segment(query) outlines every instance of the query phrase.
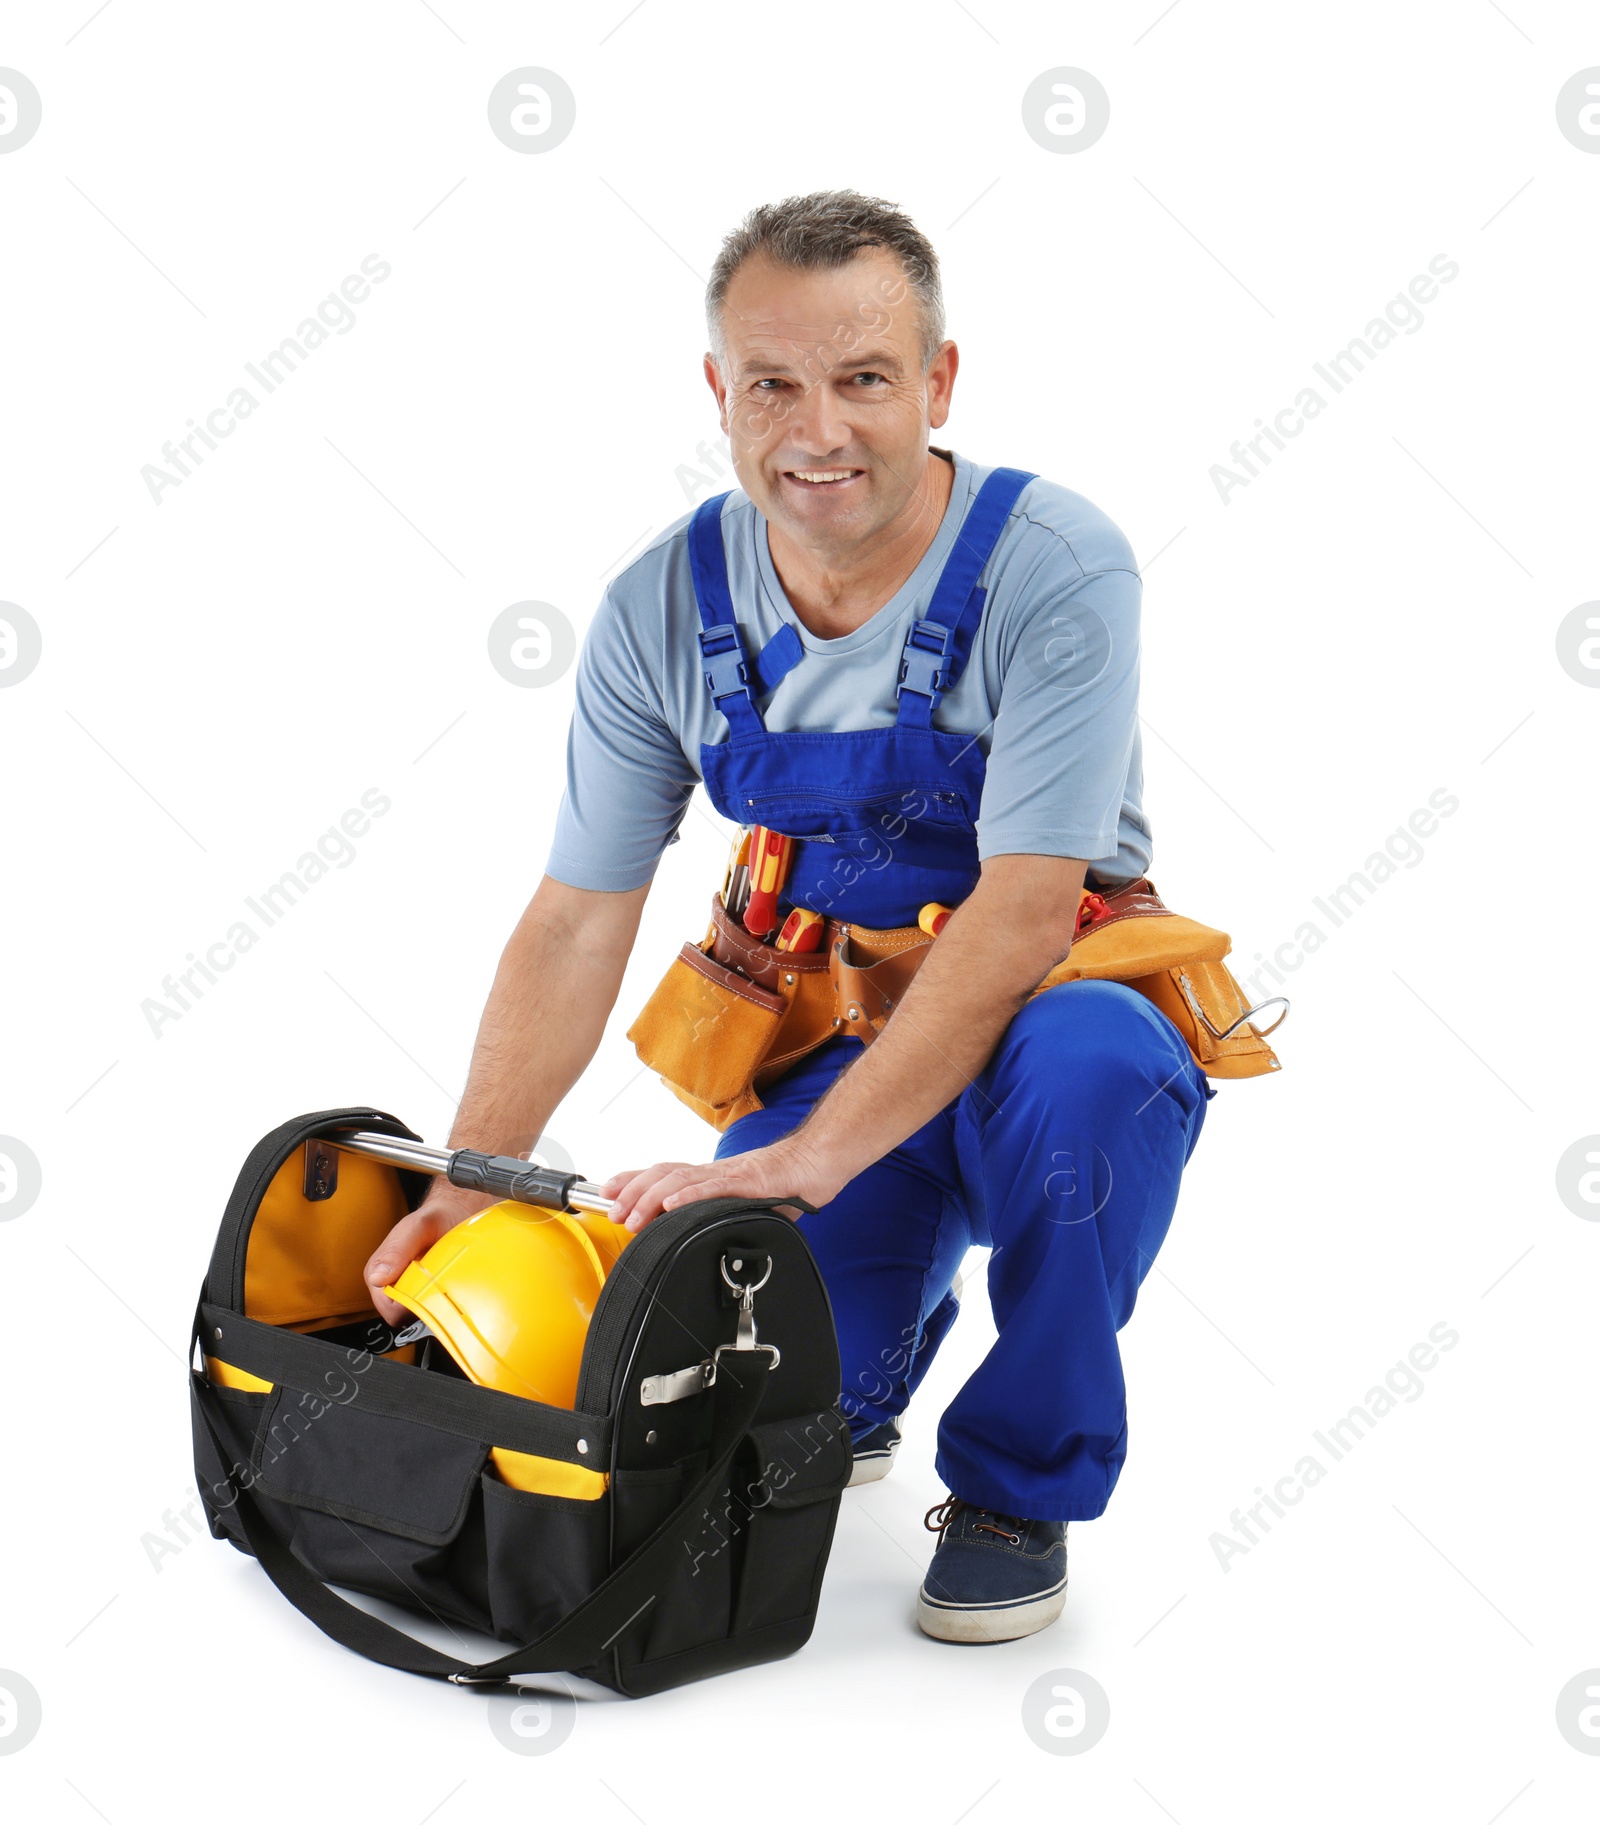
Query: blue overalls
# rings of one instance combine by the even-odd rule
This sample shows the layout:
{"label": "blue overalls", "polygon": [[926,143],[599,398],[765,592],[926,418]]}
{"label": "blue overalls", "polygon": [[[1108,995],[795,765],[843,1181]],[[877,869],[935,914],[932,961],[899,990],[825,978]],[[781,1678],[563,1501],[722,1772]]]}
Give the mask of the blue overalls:
{"label": "blue overalls", "polygon": [[[950,1285],[969,1245],[990,1246],[987,1283],[997,1340],[941,1417],[935,1468],[951,1493],[972,1504],[1031,1519],[1088,1520],[1103,1512],[1126,1453],[1125,1390],[1116,1337],[1171,1220],[1180,1179],[1213,1092],[1174,1026],[1143,996],[1119,983],[1075,982],[1036,995],[1010,1023],[985,1069],[957,1099],[801,1224],[830,1294],[841,1347],[843,1408],[856,1438],[903,1412],[958,1310]],[[707,687],[732,732],[700,750],[705,789],[722,816],[797,838],[785,901],[875,928],[912,925],[926,902],[960,903],[980,875],[975,829],[986,763],[973,736],[934,729],[932,712],[967,664],[987,594],[977,581],[1030,474],[1000,467],[990,474],[968,512],[925,614],[905,641],[893,726],[838,732],[767,731],[756,703],[803,655],[797,634],[787,625],[750,665],[730,598],[718,496],[697,509],[687,535]],[[859,1039],[830,1039],[763,1092],[764,1106],[728,1127],[717,1158],[773,1143],[793,1129],[861,1048]]]}

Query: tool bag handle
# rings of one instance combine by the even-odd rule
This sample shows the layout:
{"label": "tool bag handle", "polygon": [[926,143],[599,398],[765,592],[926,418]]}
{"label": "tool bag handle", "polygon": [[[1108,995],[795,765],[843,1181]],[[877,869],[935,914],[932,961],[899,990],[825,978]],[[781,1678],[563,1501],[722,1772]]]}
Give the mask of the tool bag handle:
{"label": "tool bag handle", "polygon": [[[614,1639],[654,1601],[661,1576],[679,1556],[681,1526],[714,1498],[762,1401],[771,1360],[769,1349],[739,1350],[725,1345],[719,1356],[708,1467],[694,1487],[658,1527],[569,1614],[537,1638],[487,1663],[473,1664],[440,1652],[335,1594],[291,1553],[248,1491],[228,1473],[225,1480],[236,1499],[234,1505],[250,1549],[282,1595],[330,1638],[368,1659],[393,1668],[466,1685],[508,1683],[514,1674],[572,1671],[595,1663]],[[223,1464],[230,1458],[202,1402],[199,1408]]]}

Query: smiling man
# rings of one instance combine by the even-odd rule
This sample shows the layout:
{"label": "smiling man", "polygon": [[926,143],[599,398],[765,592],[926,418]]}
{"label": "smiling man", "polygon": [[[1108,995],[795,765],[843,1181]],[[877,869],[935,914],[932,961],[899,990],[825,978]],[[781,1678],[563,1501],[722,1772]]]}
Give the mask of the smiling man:
{"label": "smiling man", "polygon": [[[901,1416],[958,1309],[954,1285],[966,1249],[985,1244],[996,1341],[940,1418],[936,1466],[950,1497],[928,1514],[939,1541],[918,1598],[920,1626],[947,1641],[1024,1636],[1060,1615],[1066,1591],[1066,1523],[1103,1512],[1125,1457],[1125,1394],[1116,1338],[1167,1228],[1211,1090],[1180,1030],[1144,995],[1114,980],[1041,984],[1067,956],[1083,916],[1150,912],[1137,713],[1139,579],[1128,543],[1103,513],[1067,488],[930,444],[949,416],[959,355],[946,335],[935,252],[903,212],[851,192],[824,192],[756,209],[724,244],[709,285],[706,369],[740,486],[672,526],[608,586],[582,651],[563,802],[546,874],[506,948],[487,1004],[451,1145],[514,1152],[539,1133],[593,1055],[618,992],[651,878],[700,781],[722,815],[776,843],[764,913],[733,868],[709,939],[671,973],[634,1029],[643,1056],[722,1132],[715,1161],[620,1172],[606,1188],[631,1229],[689,1200],[725,1194],[796,1197],[835,1310],[859,1482],[889,1469]],[[379,1290],[443,1231],[489,1201],[439,1183],[368,1264],[379,1311],[401,1315]]]}

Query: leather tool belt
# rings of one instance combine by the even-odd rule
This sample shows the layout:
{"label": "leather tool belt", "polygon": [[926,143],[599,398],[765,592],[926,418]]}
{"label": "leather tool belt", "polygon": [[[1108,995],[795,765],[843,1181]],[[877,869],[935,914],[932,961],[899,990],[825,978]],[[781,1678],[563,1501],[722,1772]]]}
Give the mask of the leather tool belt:
{"label": "leather tool belt", "polygon": [[[831,1037],[851,1035],[869,1044],[887,1022],[935,940],[917,926],[878,930],[828,917],[819,949],[801,954],[782,952],[750,935],[714,894],[710,927],[700,944],[686,943],[628,1032],[639,1056],[683,1102],[719,1130],[762,1105],[760,1092],[800,1059]],[[1119,980],[1149,998],[1177,1027],[1199,1066],[1213,1079],[1265,1075],[1281,1065],[1252,1018],[1279,1000],[1252,1009],[1224,961],[1231,944],[1228,935],[1168,910],[1147,878],[1107,894],[1083,892],[1071,954],[1039,983],[1034,994],[1075,980]]]}

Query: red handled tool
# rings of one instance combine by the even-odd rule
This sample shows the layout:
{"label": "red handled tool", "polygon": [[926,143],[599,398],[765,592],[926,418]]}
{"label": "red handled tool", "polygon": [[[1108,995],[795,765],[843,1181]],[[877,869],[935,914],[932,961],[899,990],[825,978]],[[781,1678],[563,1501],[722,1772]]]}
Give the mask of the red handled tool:
{"label": "red handled tool", "polygon": [[822,915],[810,910],[798,907],[791,910],[776,939],[775,948],[780,951],[795,954],[814,952],[821,944],[825,923]]}
{"label": "red handled tool", "polygon": [[792,840],[762,826],[756,826],[751,829],[748,861],[749,875],[749,896],[743,910],[742,921],[747,930],[759,938],[765,938],[778,924],[778,902],[792,858],[793,846]]}

